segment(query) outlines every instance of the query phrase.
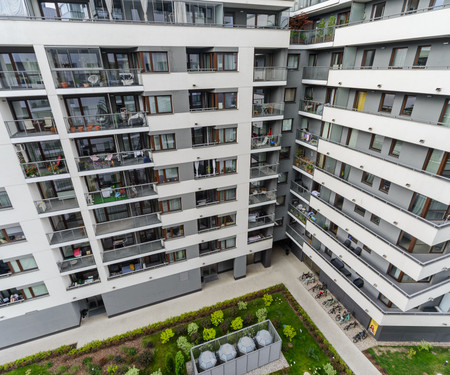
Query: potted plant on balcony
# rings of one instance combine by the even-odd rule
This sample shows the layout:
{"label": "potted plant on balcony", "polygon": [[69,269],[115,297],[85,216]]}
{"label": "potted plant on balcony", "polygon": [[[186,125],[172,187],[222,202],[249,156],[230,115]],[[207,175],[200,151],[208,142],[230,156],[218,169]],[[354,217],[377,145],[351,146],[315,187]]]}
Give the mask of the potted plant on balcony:
{"label": "potted plant on balcony", "polygon": [[100,125],[95,125],[94,127],[95,131],[100,131],[101,128]]}
{"label": "potted plant on balcony", "polygon": [[315,43],[318,43],[323,42],[324,32],[326,21],[324,18],[322,18],[317,25],[316,36],[314,40]]}
{"label": "potted plant on balcony", "polygon": [[92,131],[93,127],[93,124],[88,124],[87,129],[87,131]]}
{"label": "potted plant on balcony", "polygon": [[325,38],[325,41],[328,42],[333,40],[334,28],[334,27],[336,24],[336,16],[331,16],[328,20]]}
{"label": "potted plant on balcony", "polygon": [[33,165],[26,169],[25,168],[25,173],[27,177],[36,177],[38,171],[37,167]]}

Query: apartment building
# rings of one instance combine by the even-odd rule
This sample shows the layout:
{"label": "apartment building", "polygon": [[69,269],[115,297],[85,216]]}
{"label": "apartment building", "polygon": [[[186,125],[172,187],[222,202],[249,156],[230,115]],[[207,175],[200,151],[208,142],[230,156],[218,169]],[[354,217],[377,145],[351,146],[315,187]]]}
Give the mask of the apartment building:
{"label": "apartment building", "polygon": [[0,4],[0,149],[3,171],[0,181],[0,323],[2,348],[79,325],[81,310],[89,316],[100,313],[112,316],[199,290],[205,282],[214,282],[219,272],[232,271],[236,279],[245,277],[247,264],[258,262],[270,267],[277,192],[278,164],[284,115],[284,88],[287,78],[288,24],[291,1],[279,0],[230,1],[116,0],[9,0]]}
{"label": "apartment building", "polygon": [[448,244],[450,237],[450,119],[448,63],[450,59],[450,27],[446,21],[450,15],[450,2],[430,0],[350,1],[299,0],[295,2],[292,17],[307,13],[308,22],[301,16],[304,30],[292,30],[288,61],[287,96],[297,95],[292,103],[285,103],[284,121],[293,118],[293,138],[283,137],[282,146],[292,150],[291,169],[278,190],[288,196],[286,207],[278,207],[277,217],[284,219],[285,227],[274,229],[276,241],[286,236],[295,254],[320,275],[320,279],[364,327],[373,333],[378,340],[402,341],[411,340],[450,341],[450,250]]}

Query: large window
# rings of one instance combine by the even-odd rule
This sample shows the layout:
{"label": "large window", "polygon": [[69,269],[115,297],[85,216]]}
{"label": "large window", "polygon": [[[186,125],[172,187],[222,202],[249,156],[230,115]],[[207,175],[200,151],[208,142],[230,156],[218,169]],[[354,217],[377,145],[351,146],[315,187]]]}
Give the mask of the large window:
{"label": "large window", "polygon": [[389,192],[391,184],[391,182],[387,180],[383,179],[382,179],[380,183],[380,185],[379,190],[387,194]]}
{"label": "large window", "polygon": [[184,226],[182,225],[179,225],[171,227],[165,228],[162,231],[164,239],[170,239],[184,236]]}
{"label": "large window", "polygon": [[5,244],[12,243],[18,241],[25,240],[25,236],[19,224],[13,224],[11,225],[5,226],[1,228],[0,229],[0,246]]}
{"label": "large window", "polygon": [[368,50],[364,50],[363,56],[362,59],[361,67],[365,69],[371,69],[373,65],[375,53],[376,50],[374,49],[370,49]]}
{"label": "large window", "polygon": [[51,1],[48,0],[40,2],[40,8],[42,16],[46,18],[76,19],[89,19],[90,15],[88,5],[87,3],[81,3],[77,1],[72,2],[70,1]]}
{"label": "large window", "polygon": [[439,121],[439,125],[445,126],[446,127],[450,127],[450,103],[449,99],[446,99],[446,100],[443,107]]}
{"label": "large window", "polygon": [[181,250],[166,254],[166,258],[169,263],[172,263],[184,260],[186,259],[186,250]]}
{"label": "large window", "polygon": [[299,66],[300,54],[288,54],[287,64],[287,68],[290,69],[294,70],[298,70]]}
{"label": "large window", "polygon": [[402,148],[403,142],[398,140],[393,140],[390,148],[389,155],[398,158],[400,155],[401,150]]}
{"label": "large window", "polygon": [[172,108],[172,99],[171,95],[161,95],[157,96],[152,96],[144,97],[144,110],[149,114],[172,113],[173,109]]}
{"label": "large window", "polygon": [[286,102],[295,102],[296,92],[296,88],[287,88],[285,89],[284,100]]}
{"label": "large window", "polygon": [[369,148],[372,150],[379,152],[381,152],[383,145],[384,141],[384,137],[379,135],[374,134],[372,136]]}
{"label": "large window", "polygon": [[399,48],[395,48],[393,49],[391,57],[389,66],[392,68],[403,68],[408,48],[406,47],[401,47]]}
{"label": "large window", "polygon": [[380,113],[381,112],[391,113],[395,97],[395,94],[393,94],[383,93],[381,99],[379,109]]}
{"label": "large window", "polygon": [[225,128],[218,128],[212,126],[208,127],[200,127],[192,128],[192,146],[195,147],[209,146],[217,144],[232,143],[236,142],[237,138],[237,130],[235,127]]}
{"label": "large window", "polygon": [[404,2],[402,10],[402,14],[406,14],[415,13],[418,8],[419,4],[419,0],[404,0]]}
{"label": "large window", "polygon": [[354,212],[358,213],[359,215],[364,216],[366,212],[366,210],[360,206],[359,205],[355,205]]}
{"label": "large window", "polygon": [[366,172],[363,172],[362,178],[361,181],[362,182],[370,186],[372,186],[374,178],[374,175]]}
{"label": "large window", "polygon": [[169,133],[171,134],[164,134],[151,136],[151,140],[152,150],[155,151],[168,150],[172,150],[176,149],[175,134],[173,133]]}
{"label": "large window", "polygon": [[374,4],[372,7],[371,17],[370,19],[371,21],[376,20],[382,18],[384,14],[385,4],[386,4],[385,2],[381,2],[381,3]]}
{"label": "large window", "polygon": [[176,167],[172,167],[174,168],[168,168],[156,170],[155,173],[156,181],[159,183],[175,182],[179,180],[178,172],[178,168]]}
{"label": "large window", "polygon": [[141,67],[144,72],[168,72],[169,70],[168,57],[167,52],[140,52],[140,61]]}
{"label": "large window", "polygon": [[445,242],[431,246],[425,243],[414,237],[408,233],[402,231],[399,236],[398,245],[409,252],[418,254],[437,253],[442,253],[446,250],[447,242]]}
{"label": "large window", "polygon": [[39,66],[35,54],[23,52],[24,53],[0,53],[0,87],[11,88],[18,87],[43,88],[43,85],[39,71]]}
{"label": "large window", "polygon": [[100,51],[98,48],[52,48],[47,50],[54,68],[61,69],[65,69],[69,68],[76,69],[85,69],[100,68],[103,66],[101,58]]}
{"label": "large window", "polygon": [[[414,283],[417,281],[413,279],[400,269],[395,266],[391,264],[390,265],[388,270],[388,274],[397,281],[405,283],[405,282]],[[426,278],[425,278],[418,281],[417,282],[429,282],[431,280],[431,276]]]}
{"label": "large window", "polygon": [[[282,132],[288,132],[292,131],[293,123],[293,119],[291,118],[287,119],[283,119],[282,126]],[[450,110],[449,113],[450,115]]]}
{"label": "large window", "polygon": [[11,208],[12,206],[8,195],[5,189],[4,188],[0,188],[0,209]]}
{"label": "large window", "polygon": [[409,95],[405,95],[402,106],[400,114],[406,116],[411,116],[416,100],[416,97],[414,96]]}
{"label": "large window", "polygon": [[38,268],[33,256],[28,256],[30,257],[25,257],[20,259],[12,260],[8,262],[10,269],[12,273],[18,273],[36,269]]}
{"label": "large window", "polygon": [[431,50],[431,45],[426,45],[428,46],[418,46],[417,51],[414,63],[414,67],[420,68],[421,67],[425,67],[427,63],[428,57]]}
{"label": "large window", "polygon": [[430,149],[427,156],[423,169],[431,173],[444,176],[450,178],[450,159],[449,154],[443,151],[439,150]]}
{"label": "large window", "polygon": [[171,199],[165,200],[159,202],[160,204],[160,209],[162,213],[177,211],[181,210],[182,208],[181,198],[175,198]]}

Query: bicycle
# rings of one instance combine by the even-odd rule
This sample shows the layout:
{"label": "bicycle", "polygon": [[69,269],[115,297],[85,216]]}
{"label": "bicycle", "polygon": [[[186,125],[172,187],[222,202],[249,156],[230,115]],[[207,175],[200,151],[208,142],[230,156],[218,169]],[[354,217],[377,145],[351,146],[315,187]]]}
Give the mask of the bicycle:
{"label": "bicycle", "polygon": [[333,307],[329,312],[329,314],[340,313],[340,312],[342,308],[340,305],[337,305]]}
{"label": "bicycle", "polygon": [[355,343],[359,341],[363,340],[367,338],[367,334],[366,330],[364,330],[356,334],[353,338],[353,342]]}
{"label": "bicycle", "polygon": [[314,285],[309,289],[307,290],[314,292],[319,288],[320,288],[320,284],[318,283],[317,283]]}
{"label": "bicycle", "polygon": [[313,274],[310,272],[306,272],[301,275],[301,280],[307,279],[313,277]]}
{"label": "bicycle", "polygon": [[334,298],[331,298],[327,300],[326,303],[322,303],[326,306],[331,306],[337,302],[338,301]]}
{"label": "bicycle", "polygon": [[349,315],[349,312],[346,310],[344,310],[344,312],[342,314],[338,313],[335,318],[336,321],[341,322],[341,318],[342,319],[348,315]]}
{"label": "bicycle", "polygon": [[351,315],[350,312],[345,313],[347,314],[344,313],[340,318],[338,321],[340,324],[345,323],[345,322],[350,320],[351,319]]}
{"label": "bicycle", "polygon": [[316,299],[319,299],[323,297],[327,296],[327,291],[322,290],[318,292],[315,296]]}
{"label": "bicycle", "polygon": [[328,303],[333,302],[331,301],[335,301],[334,300],[333,296],[332,298],[330,298],[322,302],[324,303],[321,304],[329,306],[328,305]]}
{"label": "bicycle", "polygon": [[315,276],[312,276],[312,277],[305,280],[306,285],[310,285],[308,284],[313,283],[315,282]]}
{"label": "bicycle", "polygon": [[345,326],[344,329],[345,330],[347,331],[354,327],[356,328],[357,326],[357,322],[355,321],[353,322],[352,322]]}

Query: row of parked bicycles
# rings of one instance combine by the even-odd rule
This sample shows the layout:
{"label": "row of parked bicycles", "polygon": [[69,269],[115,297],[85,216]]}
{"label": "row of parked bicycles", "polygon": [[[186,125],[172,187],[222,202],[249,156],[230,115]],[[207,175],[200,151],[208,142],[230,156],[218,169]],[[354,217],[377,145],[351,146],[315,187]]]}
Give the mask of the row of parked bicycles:
{"label": "row of parked bicycles", "polygon": [[[351,312],[346,310],[339,304],[337,299],[333,297],[325,300],[321,303],[326,307],[333,307],[328,311],[330,315],[331,314],[335,314],[335,319],[338,323],[342,325],[344,331],[348,331],[353,328],[357,328],[358,324],[356,320],[352,321],[352,317]],[[317,294],[314,295],[316,299],[320,299],[327,296],[328,292],[326,283],[322,283],[316,282],[316,277],[310,272],[306,272],[298,279],[303,282],[307,285],[314,284],[307,290]],[[353,338],[353,342],[356,343],[363,340],[367,338],[367,332],[364,328],[363,330],[358,332]],[[344,323],[348,323],[345,326]]]}

